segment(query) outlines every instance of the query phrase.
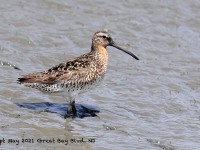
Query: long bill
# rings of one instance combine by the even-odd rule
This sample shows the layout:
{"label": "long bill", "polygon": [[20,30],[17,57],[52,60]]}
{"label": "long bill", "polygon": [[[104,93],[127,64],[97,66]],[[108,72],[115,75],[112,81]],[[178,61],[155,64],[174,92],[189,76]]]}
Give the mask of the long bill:
{"label": "long bill", "polygon": [[110,46],[112,46],[130,55],[137,60],[138,60],[140,59],[131,52],[120,47],[113,41],[110,43]]}

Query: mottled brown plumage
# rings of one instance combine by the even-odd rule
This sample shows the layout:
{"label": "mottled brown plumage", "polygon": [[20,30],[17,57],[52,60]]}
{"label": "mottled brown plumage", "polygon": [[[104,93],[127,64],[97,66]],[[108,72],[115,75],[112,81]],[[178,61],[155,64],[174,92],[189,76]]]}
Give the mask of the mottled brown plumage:
{"label": "mottled brown plumage", "polygon": [[106,72],[108,59],[108,56],[106,48],[107,46],[111,46],[115,47],[120,50],[121,50],[130,55],[136,59],[139,59],[135,55],[130,52],[123,49],[116,45],[112,39],[109,33],[105,31],[99,31],[94,34],[92,40],[92,44],[90,52],[81,56],[66,62],[53,67],[43,72],[36,73],[24,75],[20,78],[18,78],[18,83],[23,84],[23,85],[37,89],[43,92],[52,93],[57,93],[66,97],[70,98],[70,104],[68,108],[66,117],[70,117],[71,112],[73,112],[73,115],[76,115],[75,101],[75,97],[79,94],[98,85],[103,78]]}

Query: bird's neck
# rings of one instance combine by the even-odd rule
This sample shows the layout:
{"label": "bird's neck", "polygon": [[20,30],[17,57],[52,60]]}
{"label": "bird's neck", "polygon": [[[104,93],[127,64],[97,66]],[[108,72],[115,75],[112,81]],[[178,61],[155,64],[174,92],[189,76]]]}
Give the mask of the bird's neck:
{"label": "bird's neck", "polygon": [[91,51],[91,52],[95,53],[95,56],[97,60],[105,63],[106,66],[107,64],[108,58],[108,54],[106,48],[104,46],[98,45],[93,45]]}

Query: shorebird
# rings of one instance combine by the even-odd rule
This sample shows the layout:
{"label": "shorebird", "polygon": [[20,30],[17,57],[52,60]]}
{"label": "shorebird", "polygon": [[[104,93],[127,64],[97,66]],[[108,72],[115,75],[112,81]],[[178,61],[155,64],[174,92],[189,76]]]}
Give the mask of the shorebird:
{"label": "shorebird", "polygon": [[77,111],[75,105],[75,97],[79,94],[84,92],[97,86],[104,77],[107,69],[108,55],[106,48],[107,46],[111,46],[116,48],[130,55],[137,60],[140,60],[132,53],[122,48],[115,43],[111,37],[111,35],[106,31],[98,31],[93,35],[91,49],[89,53],[81,55],[81,56],[65,62],[55,66],[45,71],[41,72],[24,75],[20,78],[17,79],[18,83],[24,85],[28,87],[34,88],[46,93],[53,93],[61,95],[66,97],[69,101],[69,103],[65,117],[65,119],[70,117],[77,116]]}

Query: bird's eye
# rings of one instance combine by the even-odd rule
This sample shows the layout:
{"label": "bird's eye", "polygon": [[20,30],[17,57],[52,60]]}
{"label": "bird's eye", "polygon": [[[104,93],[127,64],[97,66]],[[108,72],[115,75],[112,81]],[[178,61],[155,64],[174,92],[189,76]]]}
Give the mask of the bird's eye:
{"label": "bird's eye", "polygon": [[105,35],[101,36],[105,39],[107,38]]}

